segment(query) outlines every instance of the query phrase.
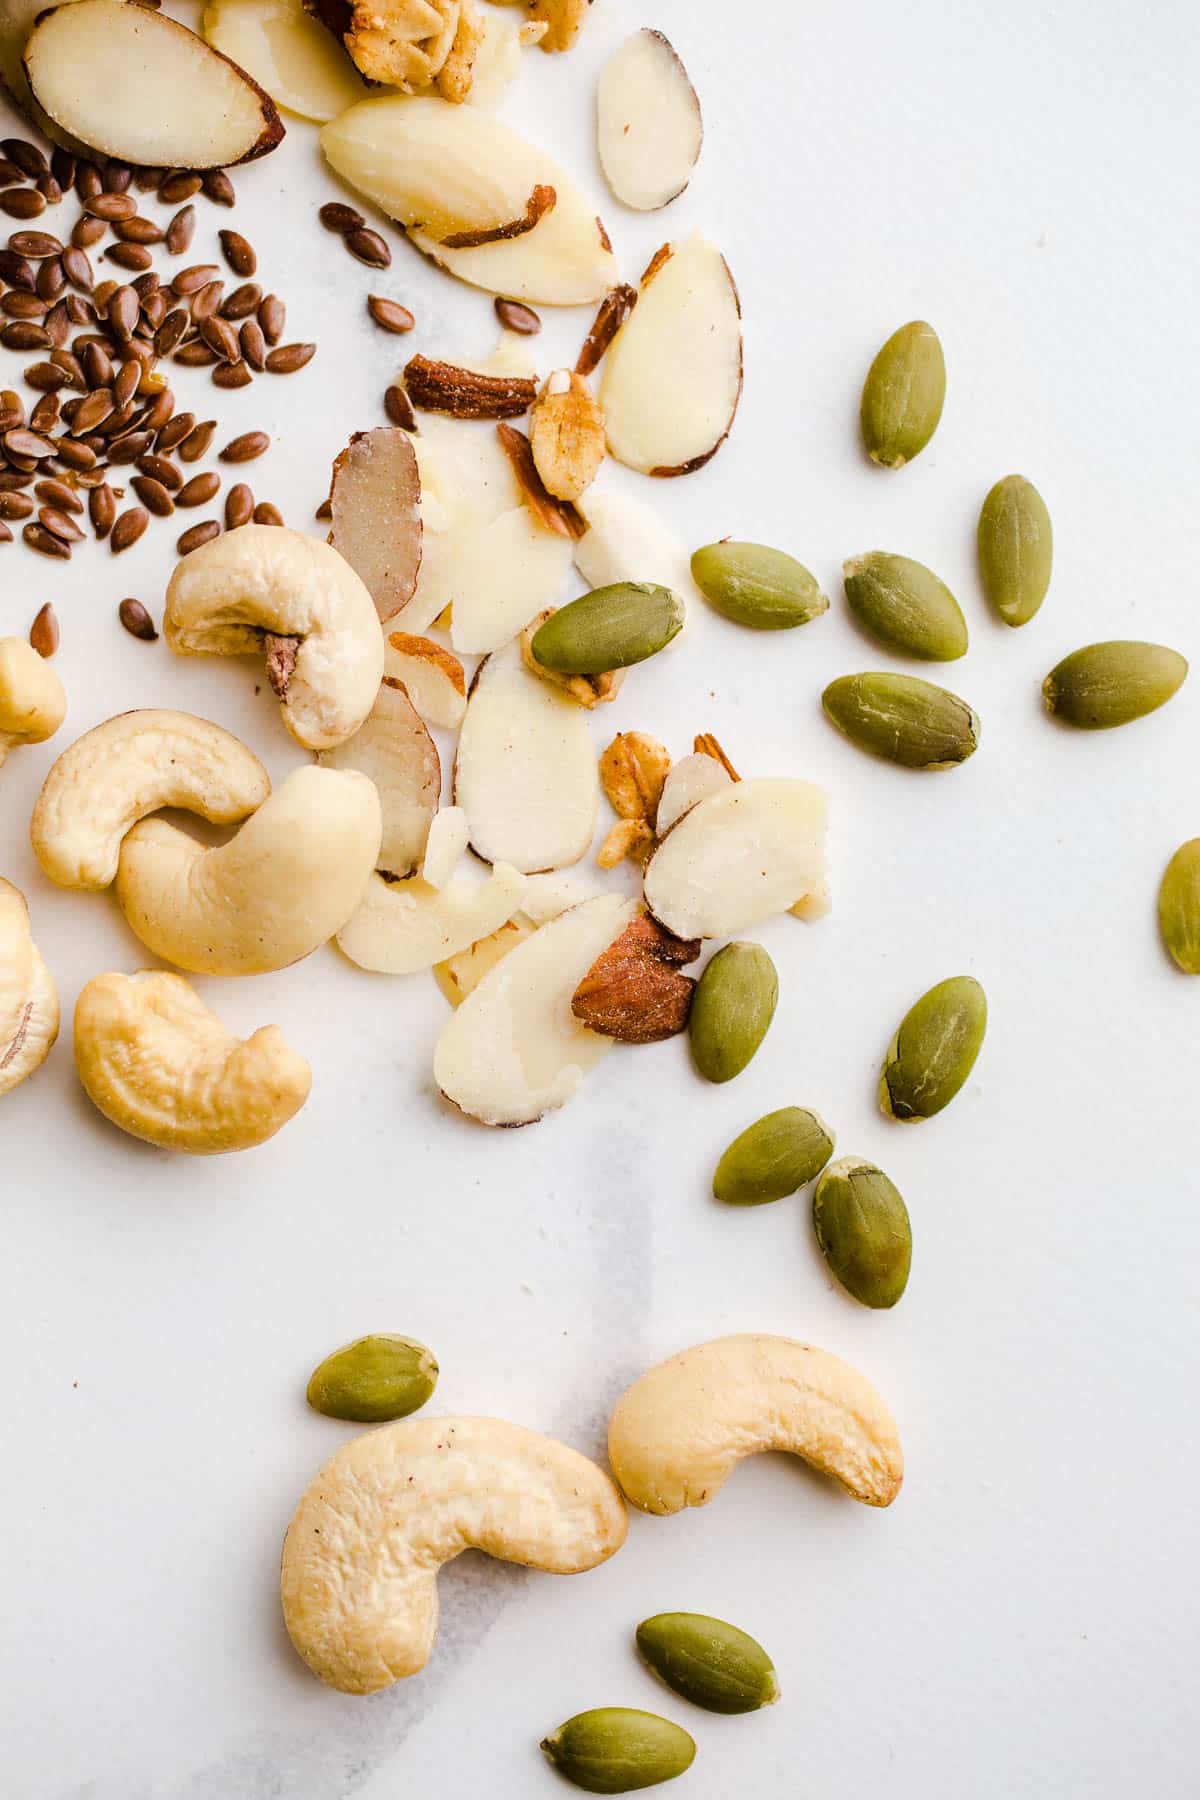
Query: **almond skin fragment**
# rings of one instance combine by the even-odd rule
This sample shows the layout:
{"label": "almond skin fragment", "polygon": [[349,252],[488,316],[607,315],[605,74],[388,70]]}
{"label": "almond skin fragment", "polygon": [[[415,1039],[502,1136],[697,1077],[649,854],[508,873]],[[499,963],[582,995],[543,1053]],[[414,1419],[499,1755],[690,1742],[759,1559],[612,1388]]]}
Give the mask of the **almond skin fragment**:
{"label": "almond skin fragment", "polygon": [[679,939],[645,915],[635,918],[617,940],[595,962],[574,993],[571,1010],[577,1019],[600,1034],[628,1043],[660,1042],[686,1029],[696,982],[679,973],[679,967],[696,960],[701,952],[701,941]]}
{"label": "almond skin fragment", "polygon": [[507,454],[529,510],[546,529],[576,541],[588,532],[588,524],[571,501],[558,499],[548,490],[537,467],[530,438],[513,426],[501,423],[497,428],[501,445]]}
{"label": "almond skin fragment", "polygon": [[404,374],[404,385],[413,404],[418,409],[448,414],[459,419],[508,419],[518,417],[528,411],[536,397],[536,382],[532,377],[487,375],[459,366],[427,358],[418,354],[408,361]]}
{"label": "almond skin fragment", "polygon": [[549,493],[559,501],[576,502],[591,484],[605,456],[604,415],[584,376],[564,370],[552,374],[533,406],[530,421],[530,440],[535,467]]}
{"label": "almond skin fragment", "polygon": [[516,238],[532,230],[556,204],[557,194],[554,187],[546,184],[537,184],[533,189],[527,201],[523,214],[517,218],[492,227],[463,230],[443,236],[439,240],[447,249],[475,248],[488,243]]}
{"label": "almond skin fragment", "polygon": [[575,374],[589,376],[599,364],[624,321],[637,303],[638,294],[635,288],[627,284],[621,284],[610,291],[601,301],[592,326],[580,350],[575,367]]}

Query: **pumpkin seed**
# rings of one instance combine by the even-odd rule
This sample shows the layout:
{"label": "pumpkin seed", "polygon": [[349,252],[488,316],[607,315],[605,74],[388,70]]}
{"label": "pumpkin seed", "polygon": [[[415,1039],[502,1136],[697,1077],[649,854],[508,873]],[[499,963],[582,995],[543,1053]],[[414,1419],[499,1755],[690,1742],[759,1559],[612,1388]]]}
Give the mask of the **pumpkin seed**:
{"label": "pumpkin seed", "polygon": [[1158,914],[1161,933],[1166,949],[1180,969],[1188,974],[1200,974],[1200,837],[1182,845],[1171,859],[1163,876],[1158,899]]}
{"label": "pumpkin seed", "polygon": [[308,1404],[316,1411],[333,1418],[366,1423],[387,1421],[406,1417],[429,1401],[436,1385],[439,1367],[431,1352],[419,1342],[402,1336],[375,1334],[358,1339],[327,1356],[312,1374],[307,1389]]}
{"label": "pumpkin seed", "polygon": [[818,1182],[813,1201],[813,1218],[818,1244],[833,1274],[854,1298],[873,1309],[890,1308],[900,1299],[906,1286],[911,1264],[911,1226],[904,1200],[888,1177],[876,1165],[850,1156],[828,1166]]}
{"label": "pumpkin seed", "polygon": [[764,545],[726,540],[697,549],[691,560],[692,577],[707,600],[727,618],[753,629],[776,630],[797,627],[828,611],[829,603],[814,577],[796,558]]}
{"label": "pumpkin seed", "polygon": [[816,1177],[829,1160],[834,1148],[833,1137],[817,1113],[793,1106],[767,1114],[736,1137],[720,1158],[712,1183],[715,1199],[731,1205],[758,1205],[789,1197]]}
{"label": "pumpkin seed", "polygon": [[636,1629],[637,1648],[646,1664],[676,1693],[707,1710],[722,1714],[743,1714],[777,1702],[781,1692],[773,1662],[759,1643],[746,1633],[718,1619],[704,1615],[680,1612],[659,1614],[642,1622]]}
{"label": "pumpkin seed", "polygon": [[946,770],[967,760],[978,746],[979,720],[971,708],[956,695],[918,678],[887,672],[866,672],[837,679],[826,688],[821,702],[832,723],[863,750],[906,767],[924,770]]}
{"label": "pumpkin seed", "polygon": [[849,607],[861,625],[881,642],[901,652],[929,661],[952,661],[964,655],[968,647],[967,625],[956,598],[934,573],[921,563],[901,555],[877,550],[843,564],[844,586]]}
{"label": "pumpkin seed", "polygon": [[743,942],[727,945],[710,960],[697,983],[689,1020],[689,1037],[693,1059],[700,1074],[713,1083],[725,1083],[740,1073],[754,1057],[772,1021],[778,999],[778,977],[772,960],[760,945]]}
{"label": "pumpkin seed", "polygon": [[879,1090],[879,1103],[886,1116],[905,1121],[928,1119],[944,1109],[961,1089],[975,1064],[986,1031],[987,1005],[983,988],[971,977],[954,977],[941,982],[920,998],[905,1015],[885,1056]]}
{"label": "pumpkin seed", "polygon": [[576,1786],[593,1793],[622,1793],[654,1786],[680,1776],[690,1767],[695,1755],[695,1742],[684,1729],[657,1715],[635,1709],[607,1707],[576,1714],[542,1742],[541,1748],[555,1768]]}
{"label": "pumpkin seed", "polygon": [[644,583],[622,582],[602,587],[554,611],[534,634],[530,648],[535,660],[547,669],[573,676],[600,674],[639,663],[656,654],[677,635],[684,622],[684,604],[670,588]]}
{"label": "pumpkin seed", "polygon": [[926,322],[913,321],[900,328],[884,344],[873,361],[864,385],[860,413],[862,436],[869,457],[889,469],[901,467],[924,449],[937,428],[944,404],[946,381],[944,356],[936,333]]}
{"label": "pumpkin seed", "polygon": [[1053,549],[1051,521],[1044,501],[1034,485],[1019,475],[1009,475],[996,483],[985,498],[978,523],[977,544],[981,580],[987,599],[1002,620],[1014,628],[1028,623],[1042,605],[1050,581]]}
{"label": "pumpkin seed", "polygon": [[1081,729],[1107,729],[1129,723],[1158,709],[1174,696],[1186,677],[1189,665],[1181,655],[1166,647],[1135,641],[1108,641],[1081,648],[1064,659],[1046,677],[1042,690],[1048,712]]}

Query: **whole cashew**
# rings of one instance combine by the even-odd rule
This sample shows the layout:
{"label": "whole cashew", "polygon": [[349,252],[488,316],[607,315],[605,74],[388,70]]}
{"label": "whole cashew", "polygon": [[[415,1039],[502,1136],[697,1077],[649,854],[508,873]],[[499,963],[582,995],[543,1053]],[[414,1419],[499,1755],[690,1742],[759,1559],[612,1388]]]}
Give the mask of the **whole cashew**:
{"label": "whole cashew", "polygon": [[183,808],[221,825],[238,822],[260,807],[271,791],[269,777],[257,757],[228,730],[193,715],[164,709],[142,709],[115,716],[81,736],[54,762],[36,802],[30,826],[32,846],[45,873],[61,886],[94,889],[108,887],[116,876],[122,840],[139,819],[164,807]]}
{"label": "whole cashew", "polygon": [[66,714],[67,700],[61,681],[52,666],[22,638],[0,638],[0,766],[4,763],[10,749],[18,745],[43,742],[57,731]]}
{"label": "whole cashew", "polygon": [[286,528],[250,524],[224,534],[180,561],[167,588],[164,632],[170,648],[178,654],[239,655],[266,650],[269,681],[280,700],[285,726],[300,743],[316,751],[340,744],[358,729],[376,701],[384,669],[384,639],[376,608],[363,581],[330,545]]}
{"label": "whole cashew", "polygon": [[54,981],[32,939],[27,905],[19,889],[0,877],[0,1096],[16,1087],[44,1061],[56,1039],[59,1027],[59,1005]]}
{"label": "whole cashew", "polygon": [[342,1691],[366,1695],[423,1668],[433,1648],[438,1616],[436,1577],[440,1566],[470,1548],[556,1574],[576,1573],[598,1566],[622,1547],[628,1526],[625,1508],[609,1477],[579,1452],[523,1427],[488,1418],[404,1419],[344,1444],[319,1472],[300,1501],[284,1541],[281,1589],[285,1623],[297,1651],[321,1679]]}
{"label": "whole cashew", "polygon": [[151,817],[136,825],[123,840],[116,883],[117,900],[132,930],[153,953],[185,970],[222,975],[256,974],[280,969],[306,956],[338,932],[356,908],[375,866],[381,835],[380,803],[375,787],[365,775],[307,765],[293,771],[227,844],[208,849],[168,822]]}
{"label": "whole cashew", "polygon": [[719,1339],[687,1349],[642,1375],[617,1402],[609,1427],[609,1456],[616,1478],[630,1501],[643,1511],[662,1515],[709,1503],[741,1459],[765,1450],[787,1450],[832,1476],[859,1501],[883,1508],[897,1497],[903,1478],[903,1459],[895,1422],[874,1388],[859,1372],[827,1351],[784,1337],[748,1334]]}
{"label": "whole cashew", "polygon": [[182,977],[166,972],[144,971],[131,975],[108,973],[92,978],[78,997],[74,1022],[75,1059],[82,1086],[98,1109],[123,1131],[160,1147],[197,1154],[216,1154],[249,1148],[269,1140],[303,1105],[311,1089],[310,1065],[287,1045],[278,1026],[261,1027],[246,1042],[234,1038]]}

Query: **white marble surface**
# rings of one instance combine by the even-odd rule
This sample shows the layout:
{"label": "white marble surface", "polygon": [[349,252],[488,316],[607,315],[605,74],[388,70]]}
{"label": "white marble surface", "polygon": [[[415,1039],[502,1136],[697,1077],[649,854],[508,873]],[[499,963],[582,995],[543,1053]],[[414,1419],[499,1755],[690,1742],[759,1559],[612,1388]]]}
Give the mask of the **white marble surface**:
{"label": "white marble surface", "polygon": [[[838,596],[828,618],[792,636],[759,640],[698,611],[680,648],[631,680],[594,730],[640,725],[683,751],[695,729],[715,729],[745,771],[813,776],[832,795],[835,913],[817,928],[782,920],[760,933],[780,966],[784,1000],[766,1047],[743,1079],[717,1091],[696,1082],[680,1044],[612,1055],[569,1111],[529,1131],[489,1134],[449,1115],[430,1092],[430,1050],[445,1005],[431,982],[367,978],[328,952],[272,978],[198,984],[235,1026],[278,1020],[315,1065],[312,1103],[269,1148],[222,1161],[173,1160],[109,1131],[76,1088],[68,1042],[2,1107],[3,1789],[21,1800],[381,1800],[400,1794],[552,1798],[536,1740],[575,1709],[604,1702],[659,1707],[695,1730],[700,1755],[680,1794],[1124,1797],[1134,1787],[1179,1800],[1194,1787],[1196,1181],[1195,1053],[1200,988],[1172,972],[1156,943],[1153,896],[1166,857],[1200,827],[1195,771],[1200,672],[1163,714],[1118,734],[1070,736],[1039,716],[1038,682],[1063,652],[1100,636],[1150,636],[1200,657],[1195,588],[1198,240],[1191,227],[1200,51],[1190,4],[1082,0],[742,7],[603,0],[570,58],[529,57],[508,113],[591,184],[630,276],[665,234],[704,226],[729,253],[748,321],[746,394],[733,440],[702,475],[646,490],[691,544],[727,533],[786,543]],[[305,1411],[303,1381],[325,1350],[370,1328],[416,1333],[440,1356],[439,1409],[503,1413],[598,1451],[609,1401],[651,1359],[707,1335],[749,1327],[804,1335],[859,1362],[900,1419],[910,1472],[899,1504],[876,1515],[779,1458],[744,1468],[712,1508],[668,1521],[637,1519],[615,1564],[569,1583],[467,1558],[445,1575],[442,1641],[426,1674],[363,1703],[320,1688],[288,1648],[275,1596],[279,1541],[300,1488],[348,1430]],[[444,279],[400,245],[385,277],[348,261],[313,216],[335,189],[298,121],[280,153],[238,177],[240,224],[318,357],[304,374],[222,400],[230,431],[264,425],[277,444],[250,479],[303,524],[349,431],[372,423],[401,346],[361,320],[366,292],[394,293],[419,315],[413,349],[471,354],[492,342],[491,301]],[[279,775],[298,759],[250,665],[178,660],[119,631],[115,602],[136,593],[158,614],[174,532],[157,528],[122,560],[83,554],[66,570],[11,548],[0,553],[0,631],[23,630],[45,598],[59,609],[71,720],[57,744],[13,756],[0,781],[0,869],[25,889],[67,1012],[88,976],[141,959],[109,901],[53,891],[35,868],[24,829],[41,778],[66,737],[130,705],[190,706],[244,733]],[[961,772],[919,779],[862,759],[821,720],[824,682],[888,660],[855,633],[838,598],[840,559],[878,544],[927,559],[963,598],[974,642],[949,679],[982,713],[983,748]],[[737,1128],[788,1101],[816,1105],[837,1127],[841,1149],[879,1158],[908,1196],[917,1240],[910,1289],[894,1314],[858,1310],[825,1276],[800,1200],[742,1215],[705,1198],[713,1159]],[[589,135],[594,71],[624,31],[650,21],[672,35],[703,94],[709,135],[692,189],[665,216],[636,219],[605,198]],[[963,970],[987,984],[991,1033],[970,1087],[936,1124],[903,1131],[874,1111],[874,1071],[897,1016],[924,986]],[[658,1689],[630,1653],[633,1624],[658,1608],[705,1609],[739,1621],[775,1652],[786,1697],[761,1718],[710,1720]],[[950,396],[935,445],[899,476],[865,465],[855,439],[857,389],[877,344],[911,316],[932,318],[946,344]],[[986,617],[972,566],[977,505],[994,479],[1016,468],[1043,488],[1057,528],[1056,581],[1038,622],[1012,634]],[[543,366],[574,347],[587,321],[574,313],[547,323]],[[200,257],[228,216],[201,205]]]}

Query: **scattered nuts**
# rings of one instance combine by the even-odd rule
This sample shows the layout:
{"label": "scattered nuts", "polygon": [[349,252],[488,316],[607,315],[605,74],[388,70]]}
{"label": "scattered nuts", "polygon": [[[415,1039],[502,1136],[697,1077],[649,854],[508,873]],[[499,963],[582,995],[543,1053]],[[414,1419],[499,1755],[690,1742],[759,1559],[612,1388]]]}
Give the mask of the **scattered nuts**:
{"label": "scattered nuts", "polygon": [[536,397],[536,383],[533,377],[483,374],[475,370],[415,355],[404,369],[404,384],[409,398],[417,409],[446,413],[461,419],[507,419],[517,417],[529,410]]}
{"label": "scattered nuts", "polygon": [[702,149],[703,125],[699,100],[683,64],[667,38],[658,30],[644,29],[634,32],[607,58],[597,84],[597,144],[600,161],[610,189],[621,202],[641,212],[662,208],[684,191]]}
{"label": "scattered nuts", "polygon": [[336,936],[340,950],[359,967],[382,974],[411,974],[470,953],[474,945],[508,925],[525,895],[526,878],[508,864],[498,863],[483,884],[451,881],[437,886],[423,875],[397,881],[373,875],[355,912]]}
{"label": "scattered nuts", "polygon": [[420,866],[431,822],[437,810],[441,787],[441,766],[436,746],[401,684],[385,676],[372,710],[353,736],[339,745],[320,751],[319,762],[327,768],[357,770],[370,778],[378,792],[382,816],[382,837],[375,866],[396,878],[408,877]]}
{"label": "scattered nuts", "polygon": [[575,990],[572,1000],[573,1015],[592,1030],[622,1042],[639,1044],[662,1041],[686,1029],[696,987],[695,981],[679,973],[679,966],[695,961],[701,952],[700,940],[680,941],[647,916],[638,915],[592,965]]}
{"label": "scattered nuts", "polygon": [[627,1523],[624,1506],[609,1477],[576,1450],[500,1419],[404,1419],[348,1442],[325,1464],[302,1498],[284,1539],[281,1584],[284,1620],[295,1648],[321,1680],[347,1693],[372,1693],[423,1668],[433,1648],[437,1621],[437,1572],[442,1564],[469,1546],[550,1572],[568,1574],[599,1566],[623,1545]]}
{"label": "scattered nuts", "polygon": [[385,677],[401,682],[418,714],[427,724],[455,731],[461,726],[466,707],[466,686],[463,666],[456,657],[429,638],[395,632],[388,635],[385,651]]}
{"label": "scattered nuts", "polygon": [[669,753],[658,740],[643,732],[621,732],[614,738],[600,757],[599,770],[603,791],[620,819],[654,824],[663,790],[671,764]]}
{"label": "scattered nuts", "polygon": [[679,937],[727,937],[788,909],[799,898],[823,887],[826,876],[826,802],[823,790],[806,782],[779,779],[736,782],[719,789],[692,807],[659,844],[646,868],[643,892],[650,912]]}
{"label": "scattered nuts", "polygon": [[409,602],[415,590],[422,559],[421,477],[411,440],[405,432],[394,427],[384,427],[356,435],[334,461],[330,496],[332,527],[329,541],[365,584],[381,620],[388,620]]}
{"label": "scattered nuts", "polygon": [[575,502],[583,495],[597,473],[605,455],[605,417],[584,376],[565,370],[553,373],[532,406],[529,435],[534,463],[547,491],[557,500]]}

